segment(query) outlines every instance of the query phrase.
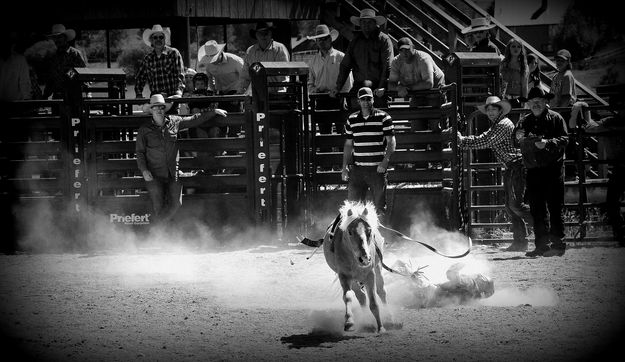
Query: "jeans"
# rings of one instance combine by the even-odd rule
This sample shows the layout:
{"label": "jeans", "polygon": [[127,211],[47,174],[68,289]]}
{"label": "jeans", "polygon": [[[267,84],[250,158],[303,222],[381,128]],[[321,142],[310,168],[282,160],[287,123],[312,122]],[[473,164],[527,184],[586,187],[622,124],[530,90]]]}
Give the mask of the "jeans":
{"label": "jeans", "polygon": [[522,159],[519,159],[508,164],[503,176],[503,182],[505,202],[505,209],[510,219],[514,242],[527,242],[527,225],[533,225],[533,221],[529,206],[525,202],[525,190],[526,182],[525,169],[523,165]]}
{"label": "jeans", "polygon": [[563,243],[564,235],[563,207],[564,201],[564,176],[563,165],[552,165],[547,167],[532,168],[527,170],[527,190],[531,213],[533,218],[536,248],[543,248],[548,246],[549,242],[558,246]]}
{"label": "jeans", "polygon": [[153,218],[156,224],[167,222],[174,216],[182,204],[182,185],[179,180],[155,177],[152,181],[145,182],[151,199],[154,212]]}
{"label": "jeans", "polygon": [[353,166],[349,172],[348,191],[348,200],[355,201],[365,202],[368,190],[372,190],[371,191],[378,216],[382,219],[386,211],[387,172],[381,173],[377,173],[377,167],[373,166]]}

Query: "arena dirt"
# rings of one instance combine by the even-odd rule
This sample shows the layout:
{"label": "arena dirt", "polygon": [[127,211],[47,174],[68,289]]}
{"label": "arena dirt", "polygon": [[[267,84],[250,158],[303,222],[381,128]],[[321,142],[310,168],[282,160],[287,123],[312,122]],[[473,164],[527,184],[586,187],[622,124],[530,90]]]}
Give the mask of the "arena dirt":
{"label": "arena dirt", "polygon": [[[463,304],[449,300],[436,307],[420,308],[418,290],[410,280],[384,271],[389,300],[384,316],[388,330],[380,335],[373,331],[373,319],[367,311],[357,312],[358,330],[352,333],[342,333],[344,309],[338,284],[320,252],[310,256],[314,249],[294,243],[259,243],[253,246],[232,248],[144,246],[125,250],[104,250],[87,253],[34,253],[0,256],[0,323],[4,340],[4,357],[11,351],[17,360],[32,359],[46,361],[120,361],[143,360],[155,361],[284,360],[373,360],[396,361],[420,360],[441,361],[537,361],[607,359],[618,350],[625,319],[625,250],[609,243],[572,245],[563,257],[529,259],[518,253],[501,252],[504,245],[473,246],[471,254],[461,260],[467,269],[487,275],[495,281],[495,295]],[[388,265],[400,260],[422,267],[432,284],[444,281],[446,268],[459,260],[442,258],[419,246],[396,243],[390,246],[384,257]]]}

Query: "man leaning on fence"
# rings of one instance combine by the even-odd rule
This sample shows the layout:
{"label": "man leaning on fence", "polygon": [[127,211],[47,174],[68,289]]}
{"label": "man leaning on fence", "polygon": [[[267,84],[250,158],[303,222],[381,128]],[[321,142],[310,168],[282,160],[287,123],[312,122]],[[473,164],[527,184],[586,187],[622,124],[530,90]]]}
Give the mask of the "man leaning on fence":
{"label": "man leaning on fence", "polygon": [[182,204],[182,185],[179,179],[179,155],[178,134],[181,130],[198,126],[215,117],[227,117],[227,112],[221,109],[216,109],[188,116],[169,115],[165,113],[172,107],[172,103],[166,103],[164,98],[160,93],[150,97],[150,103],[142,106],[143,111],[151,115],[151,121],[143,125],[139,128],[136,140],[136,155],[138,167],[141,172],[151,199],[154,213],[153,218],[154,224],[162,224],[170,220],[175,214]]}
{"label": "man leaning on fence", "polygon": [[513,242],[505,251],[526,251],[528,244],[528,232],[527,227],[531,226],[533,222],[529,206],[524,202],[525,186],[525,169],[523,165],[521,151],[513,145],[513,139],[514,123],[506,116],[512,108],[509,101],[503,100],[496,96],[490,96],[486,100],[484,105],[478,106],[479,111],[488,116],[491,127],[479,135],[463,136],[458,132],[457,137],[459,149],[491,149],[494,153],[496,158],[505,168],[503,180],[505,203],[505,208],[511,223],[511,228],[513,235]]}

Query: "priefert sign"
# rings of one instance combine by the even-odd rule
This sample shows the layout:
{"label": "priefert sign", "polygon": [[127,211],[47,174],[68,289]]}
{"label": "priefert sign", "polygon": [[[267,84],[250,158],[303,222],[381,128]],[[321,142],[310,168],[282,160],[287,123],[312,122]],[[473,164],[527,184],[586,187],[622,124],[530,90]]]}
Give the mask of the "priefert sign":
{"label": "priefert sign", "polygon": [[127,225],[141,225],[150,224],[150,220],[151,214],[146,213],[141,215],[133,213],[129,215],[125,214],[120,214],[110,213],[109,216],[109,221],[111,224],[116,223]]}

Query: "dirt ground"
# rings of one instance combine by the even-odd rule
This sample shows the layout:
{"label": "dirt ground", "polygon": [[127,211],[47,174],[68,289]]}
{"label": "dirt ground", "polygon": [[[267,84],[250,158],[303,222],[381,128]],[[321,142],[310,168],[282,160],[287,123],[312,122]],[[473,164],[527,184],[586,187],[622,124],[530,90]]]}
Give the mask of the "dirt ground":
{"label": "dirt ground", "polygon": [[[58,254],[36,253],[0,256],[0,325],[4,339],[3,360],[12,351],[15,360],[72,361],[208,361],[231,360],[275,361],[326,360],[536,361],[609,359],[616,351],[624,330],[625,296],[625,249],[609,243],[571,245],[563,257],[529,259],[522,253],[501,252],[506,245],[473,246],[470,254],[461,260],[467,272],[478,272],[495,280],[495,295],[468,303],[450,300],[433,307],[419,307],[419,290],[409,279],[384,271],[389,301],[383,316],[388,330],[380,335],[373,331],[373,317],[365,310],[356,314],[357,332],[347,333],[342,331],[344,309],[337,281],[321,253],[312,254],[314,248],[293,244],[268,243],[233,250],[151,247],[95,252],[87,254]],[[446,269],[458,260],[442,258],[416,244],[394,243],[385,251],[385,261],[391,266],[398,260],[422,266],[431,283],[444,282]]]}

